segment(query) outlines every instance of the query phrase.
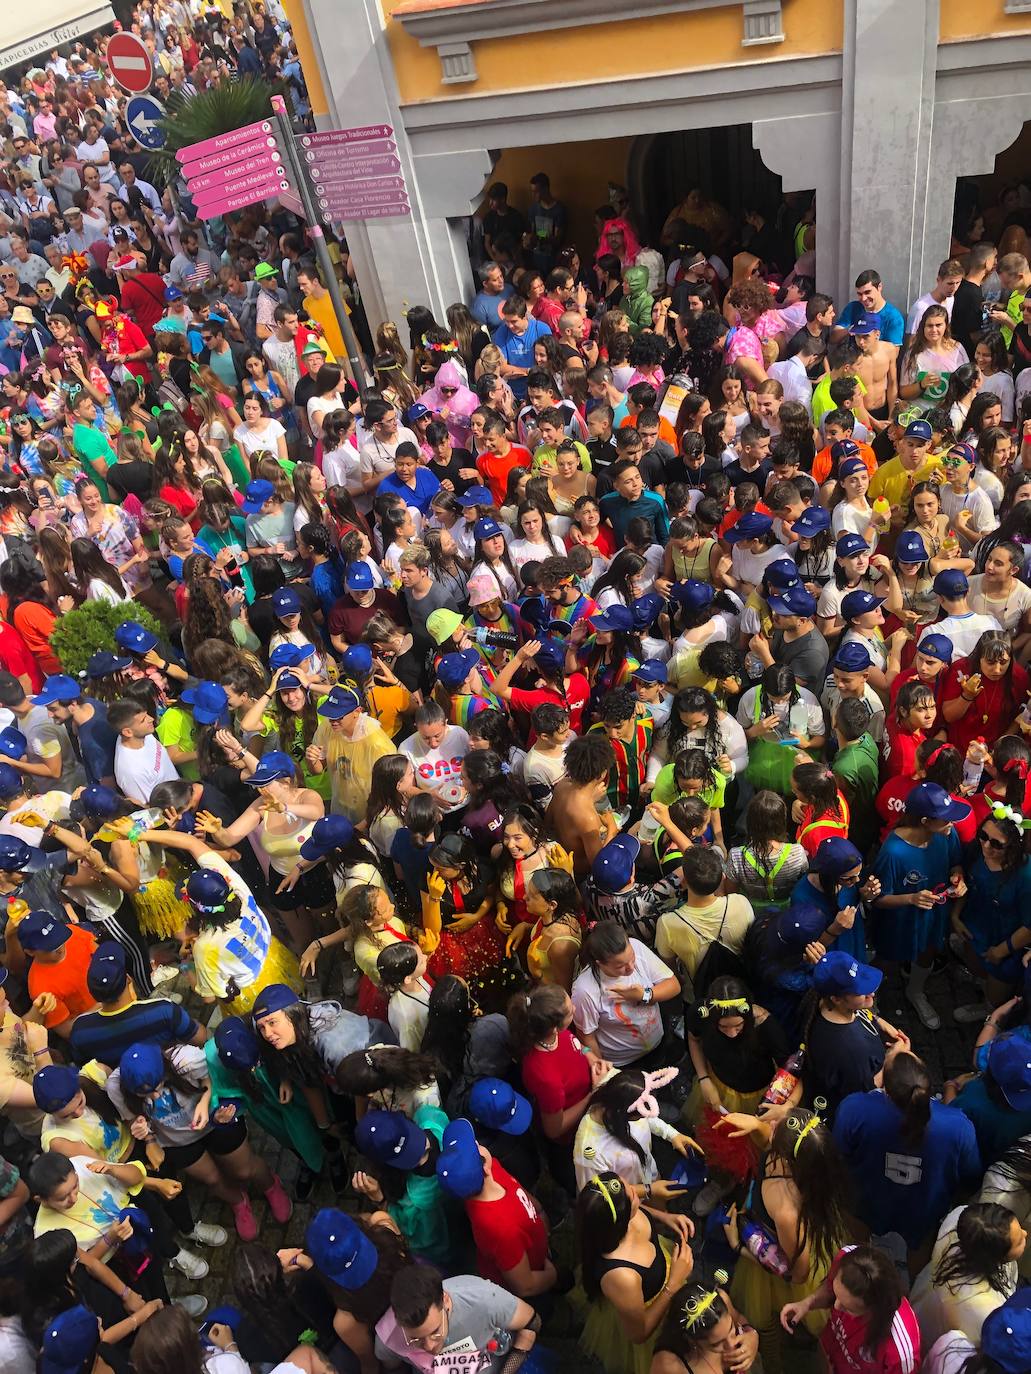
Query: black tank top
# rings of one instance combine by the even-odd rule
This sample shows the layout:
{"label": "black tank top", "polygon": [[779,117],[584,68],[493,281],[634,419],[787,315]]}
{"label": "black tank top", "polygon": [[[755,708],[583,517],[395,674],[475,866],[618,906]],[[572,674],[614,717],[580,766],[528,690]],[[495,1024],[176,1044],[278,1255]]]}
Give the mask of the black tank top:
{"label": "black tank top", "polygon": [[667,1260],[659,1244],[656,1223],[647,1213],[650,1229],[650,1238],[656,1252],[655,1257],[650,1265],[644,1266],[626,1259],[613,1259],[603,1258],[600,1262],[600,1276],[622,1268],[630,1269],[640,1276],[644,1301],[647,1305],[658,1295],[666,1281],[667,1273]]}

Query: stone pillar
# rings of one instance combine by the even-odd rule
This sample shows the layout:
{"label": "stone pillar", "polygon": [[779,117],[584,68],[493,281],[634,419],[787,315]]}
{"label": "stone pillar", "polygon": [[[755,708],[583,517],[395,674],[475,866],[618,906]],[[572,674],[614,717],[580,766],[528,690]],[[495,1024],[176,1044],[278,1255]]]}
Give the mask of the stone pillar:
{"label": "stone pillar", "polygon": [[784,192],[815,188],[817,220],[816,254],[817,258],[816,279],[818,289],[837,298],[839,276],[840,118],[836,113],[823,112],[753,122],[753,144],[766,167],[781,177]]}
{"label": "stone pillar", "polygon": [[349,0],[345,24],[339,0],[302,0],[309,33],[319,35],[315,48],[328,104],[328,115],[316,119],[319,129],[362,125],[381,122],[392,124],[411,204],[411,216],[346,223],[344,227],[371,330],[386,318],[396,321],[404,340],[403,313],[408,304],[426,304],[441,321],[448,304],[469,300],[474,291],[462,217],[473,213],[493,166],[486,150],[478,147],[437,156],[414,156],[406,134],[382,19],[376,0]]}
{"label": "stone pillar", "polygon": [[[842,78],[841,171],[839,210],[842,246],[837,299],[843,303],[852,296],[854,279],[863,269],[876,268],[884,280],[885,295],[905,314],[910,303],[933,283],[939,253],[927,278],[925,231],[932,128],[934,120],[939,11],[938,0],[853,0],[846,4]],[[951,223],[952,174],[948,212],[940,228],[947,250]]]}

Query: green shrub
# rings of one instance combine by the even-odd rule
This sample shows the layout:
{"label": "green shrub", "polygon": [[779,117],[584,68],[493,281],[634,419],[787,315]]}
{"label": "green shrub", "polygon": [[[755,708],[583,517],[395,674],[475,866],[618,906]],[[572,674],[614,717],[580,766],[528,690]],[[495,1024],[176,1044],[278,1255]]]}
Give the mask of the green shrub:
{"label": "green shrub", "polygon": [[74,676],[84,673],[91,656],[99,650],[116,650],[114,631],[125,620],[134,620],[164,639],[163,626],[152,613],[136,601],[118,604],[97,600],[89,600],[59,618],[50,637],[50,644],[65,673]]}

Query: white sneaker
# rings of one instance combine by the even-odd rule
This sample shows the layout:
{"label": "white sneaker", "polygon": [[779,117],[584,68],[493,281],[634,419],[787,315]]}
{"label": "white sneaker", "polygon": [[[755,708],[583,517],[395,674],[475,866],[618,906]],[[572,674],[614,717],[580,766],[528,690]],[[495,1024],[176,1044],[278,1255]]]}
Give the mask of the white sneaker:
{"label": "white sneaker", "polygon": [[163,984],[174,981],[179,975],[180,969],[175,965],[156,965],[151,968],[151,983],[155,988]]}
{"label": "white sneaker", "polygon": [[218,1225],[208,1223],[198,1222],[190,1233],[184,1236],[185,1240],[194,1242],[203,1245],[216,1248],[225,1245],[228,1239],[228,1233],[226,1229]]}
{"label": "white sneaker", "polygon": [[186,1250],[181,1248],[170,1262],[171,1266],[192,1280],[198,1281],[207,1277],[210,1271],[210,1266],[206,1261]]}
{"label": "white sneaker", "polygon": [[984,1021],[991,1011],[986,1001],[954,1007],[953,1018],[957,1024],[973,1024]]}
{"label": "white sneaker", "polygon": [[906,997],[917,1013],[923,1025],[932,1032],[941,1029],[941,1019],[927,997],[922,993],[913,992],[906,990]]}
{"label": "white sneaker", "polygon": [[184,1309],[190,1317],[195,1319],[203,1314],[208,1306],[208,1300],[199,1294],[191,1294],[174,1298],[173,1302]]}

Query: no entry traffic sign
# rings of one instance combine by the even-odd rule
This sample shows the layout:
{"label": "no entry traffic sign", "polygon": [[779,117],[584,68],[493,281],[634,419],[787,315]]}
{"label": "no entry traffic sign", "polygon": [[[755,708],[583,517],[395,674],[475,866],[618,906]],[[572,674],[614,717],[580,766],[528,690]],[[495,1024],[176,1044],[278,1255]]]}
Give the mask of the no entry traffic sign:
{"label": "no entry traffic sign", "polygon": [[149,89],[153,78],[153,68],[149,52],[141,39],[131,32],[126,31],[114,34],[109,41],[106,52],[106,58],[111,75],[122,88],[131,94],[141,94]]}

